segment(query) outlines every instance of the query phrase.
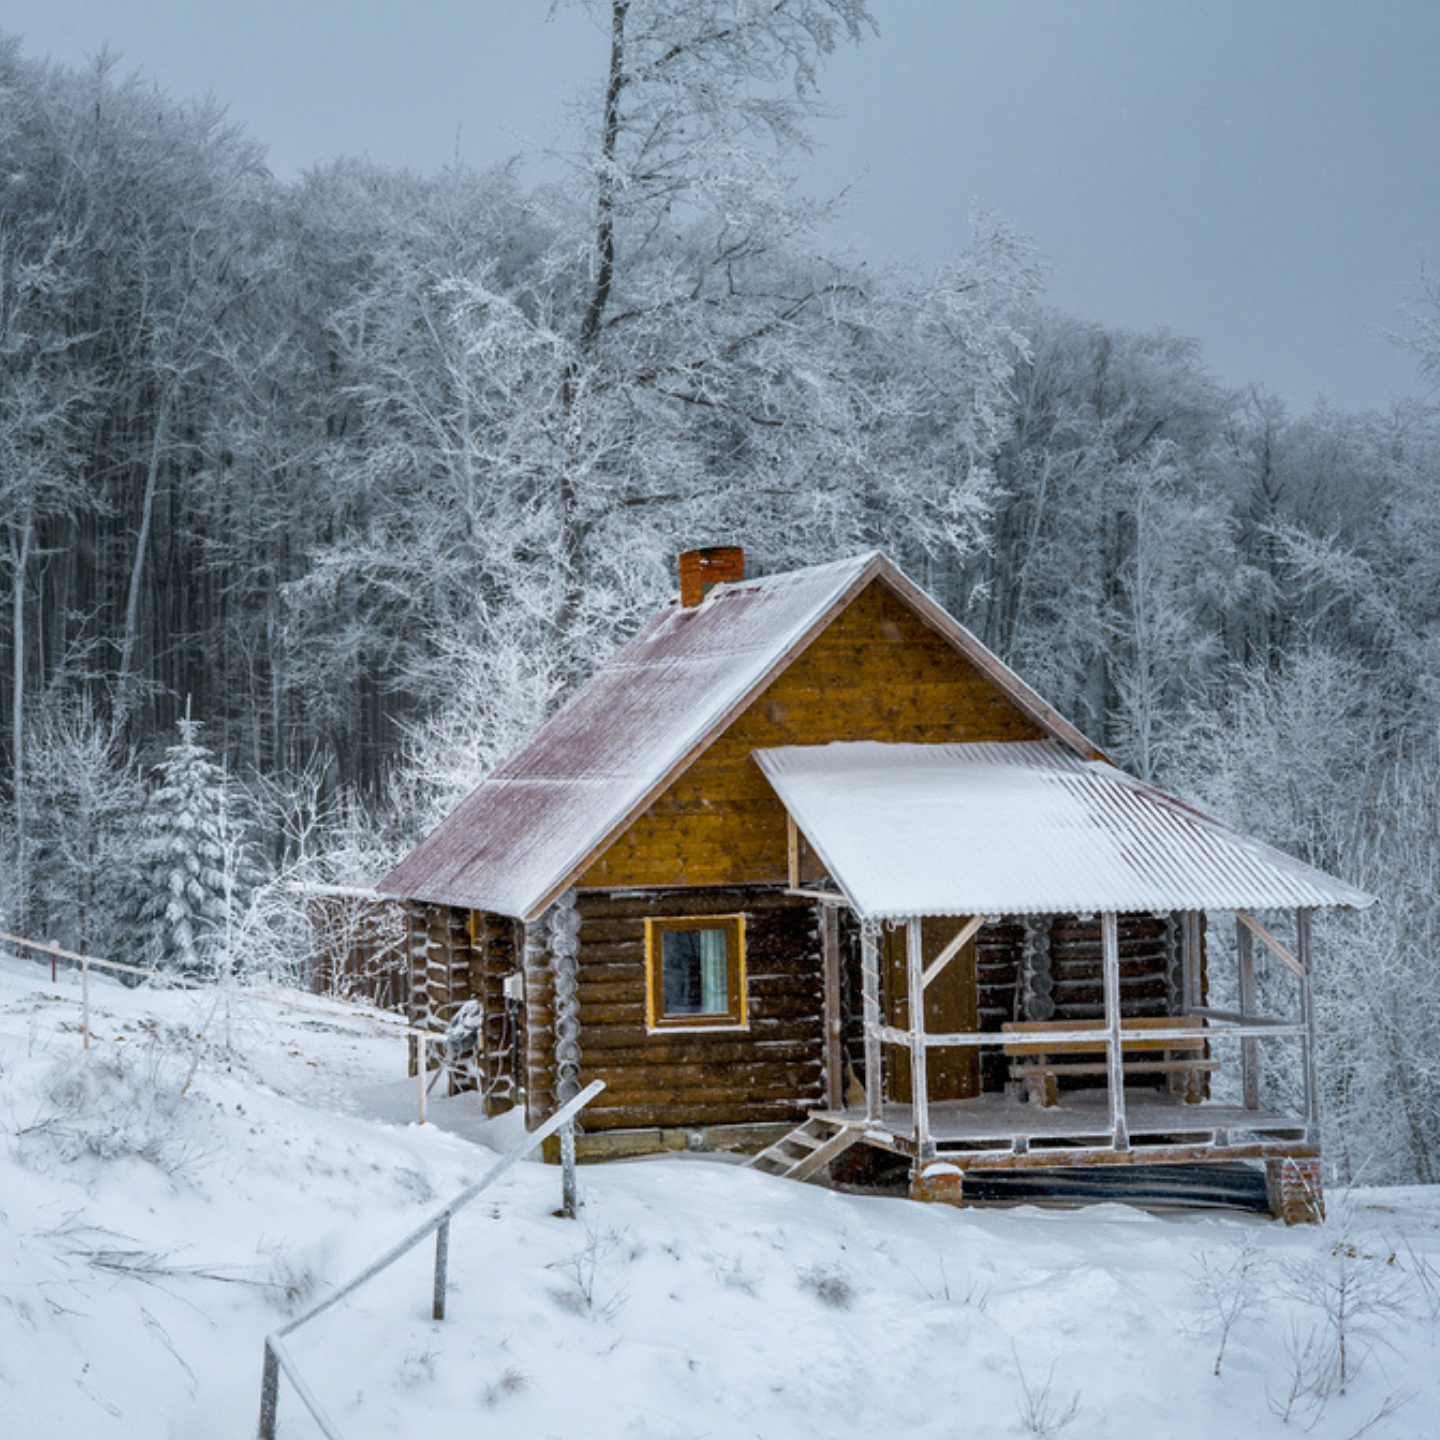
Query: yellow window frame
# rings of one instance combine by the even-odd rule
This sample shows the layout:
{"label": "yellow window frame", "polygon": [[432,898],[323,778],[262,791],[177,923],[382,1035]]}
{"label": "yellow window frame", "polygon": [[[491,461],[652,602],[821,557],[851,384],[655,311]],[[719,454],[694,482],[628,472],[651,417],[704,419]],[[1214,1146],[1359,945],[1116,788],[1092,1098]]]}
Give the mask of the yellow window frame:
{"label": "yellow window frame", "polygon": [[[648,1031],[738,1030],[748,1028],[747,1001],[745,927],[743,914],[647,918],[645,924],[646,980],[646,1021]],[[663,937],[666,933],[720,929],[726,934],[726,976],[727,1006],[724,1012],[671,1016],[664,1013],[663,980]]]}

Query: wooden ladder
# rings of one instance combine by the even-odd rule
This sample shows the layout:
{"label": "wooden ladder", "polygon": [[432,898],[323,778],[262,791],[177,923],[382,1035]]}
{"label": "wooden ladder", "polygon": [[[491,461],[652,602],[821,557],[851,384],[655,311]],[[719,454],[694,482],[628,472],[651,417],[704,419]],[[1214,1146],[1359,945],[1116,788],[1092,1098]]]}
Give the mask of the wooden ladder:
{"label": "wooden ladder", "polygon": [[749,1166],[780,1177],[801,1181],[809,1179],[862,1138],[863,1127],[813,1116],[750,1159]]}

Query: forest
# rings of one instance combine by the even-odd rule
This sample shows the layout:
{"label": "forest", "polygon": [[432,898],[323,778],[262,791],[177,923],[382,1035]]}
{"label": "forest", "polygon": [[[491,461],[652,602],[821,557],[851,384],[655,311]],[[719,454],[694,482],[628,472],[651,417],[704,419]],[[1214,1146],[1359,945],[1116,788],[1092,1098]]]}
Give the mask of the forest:
{"label": "forest", "polygon": [[[1193,338],[1119,330],[1046,305],[1044,257],[1000,219],[978,216],[967,246],[936,274],[880,271],[845,253],[793,174],[816,114],[823,57],[872,28],[862,0],[803,0],[773,5],[618,0],[594,7],[612,42],[564,170],[537,181],[523,164],[418,174],[341,158],[284,182],[214,104],[174,98],[103,57],[81,71],[35,62],[16,38],[0,47],[0,928],[96,954],[194,967],[281,954],[303,934],[283,880],[368,885],[672,592],[677,550],[738,542],[758,574],[882,548],[1117,762],[1381,897],[1368,913],[1324,918],[1316,937],[1327,1153],[1345,1180],[1440,1182],[1440,298],[1416,275],[1414,398],[1382,412],[1293,414],[1265,389],[1221,385]],[[176,846],[201,856],[197,900],[178,923],[163,888]]]}

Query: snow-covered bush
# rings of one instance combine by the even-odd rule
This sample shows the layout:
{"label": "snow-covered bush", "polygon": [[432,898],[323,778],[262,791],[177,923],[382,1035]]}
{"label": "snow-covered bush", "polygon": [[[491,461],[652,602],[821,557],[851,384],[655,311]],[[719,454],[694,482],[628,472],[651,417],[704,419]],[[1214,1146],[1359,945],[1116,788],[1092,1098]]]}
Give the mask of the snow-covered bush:
{"label": "snow-covered bush", "polygon": [[155,1025],[133,1041],[122,1040],[67,1057],[56,1064],[40,1096],[38,1114],[17,1134],[16,1155],[28,1167],[45,1172],[57,1163],[69,1164],[87,1157],[110,1162],[129,1158],[151,1164],[173,1179],[203,1161],[207,1154],[202,1103],[191,1090],[203,1042],[183,1027]]}

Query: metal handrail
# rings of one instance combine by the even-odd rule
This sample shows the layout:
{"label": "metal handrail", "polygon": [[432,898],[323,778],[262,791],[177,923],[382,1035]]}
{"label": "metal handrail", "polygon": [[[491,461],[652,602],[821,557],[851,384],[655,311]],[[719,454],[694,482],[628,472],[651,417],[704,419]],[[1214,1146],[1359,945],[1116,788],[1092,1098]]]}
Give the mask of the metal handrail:
{"label": "metal handrail", "polygon": [[286,1349],[284,1339],[344,1299],[386,1269],[433,1233],[436,1239],[432,1316],[437,1320],[445,1319],[450,1223],[452,1217],[487,1189],[517,1162],[557,1131],[562,1131],[562,1187],[565,1214],[573,1219],[575,1186],[573,1133],[575,1116],[605,1088],[605,1082],[596,1079],[533,1132],[527,1134],[522,1142],[502,1156],[480,1180],[466,1189],[350,1281],[265,1338],[259,1428],[259,1440],[275,1440],[281,1372],[285,1374],[328,1440],[343,1440],[338,1430],[326,1415]]}

